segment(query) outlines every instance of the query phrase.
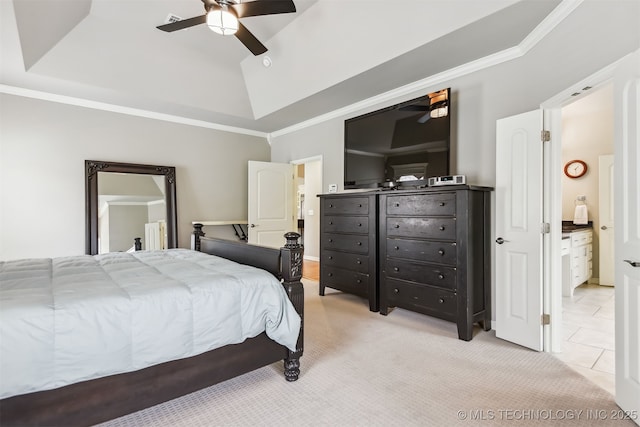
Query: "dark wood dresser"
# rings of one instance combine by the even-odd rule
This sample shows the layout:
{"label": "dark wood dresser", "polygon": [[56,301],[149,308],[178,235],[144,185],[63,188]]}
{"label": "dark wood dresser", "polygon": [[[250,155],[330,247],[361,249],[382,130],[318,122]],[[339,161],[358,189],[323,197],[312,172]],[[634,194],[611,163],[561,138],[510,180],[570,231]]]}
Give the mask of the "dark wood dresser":
{"label": "dark wood dresser", "polygon": [[490,259],[490,188],[466,186],[442,186],[420,190],[384,192],[379,193],[379,238],[380,312],[386,316],[392,307],[400,307],[457,323],[458,335],[460,339],[468,341],[472,339],[474,322],[479,322],[485,330],[491,330]]}
{"label": "dark wood dresser", "polygon": [[320,273],[319,292],[323,296],[327,287],[358,295],[368,299],[370,311],[379,311],[379,297],[377,277],[377,193],[341,193],[335,194],[320,195],[321,232],[320,239],[321,252],[320,257]]}

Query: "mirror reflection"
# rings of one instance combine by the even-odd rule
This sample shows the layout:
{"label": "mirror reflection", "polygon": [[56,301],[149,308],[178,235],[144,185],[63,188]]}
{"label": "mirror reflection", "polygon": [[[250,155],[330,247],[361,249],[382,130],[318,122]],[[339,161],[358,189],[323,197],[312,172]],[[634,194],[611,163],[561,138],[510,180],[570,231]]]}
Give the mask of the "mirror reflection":
{"label": "mirror reflection", "polygon": [[174,167],[85,160],[86,213],[86,253],[91,255],[102,253],[121,251],[169,249],[177,246],[176,188]]}
{"label": "mirror reflection", "polygon": [[145,250],[167,249],[166,222],[166,208],[164,182],[164,176],[123,173],[116,173],[98,172],[98,253],[103,253],[135,250],[135,239],[140,238],[140,249]]}

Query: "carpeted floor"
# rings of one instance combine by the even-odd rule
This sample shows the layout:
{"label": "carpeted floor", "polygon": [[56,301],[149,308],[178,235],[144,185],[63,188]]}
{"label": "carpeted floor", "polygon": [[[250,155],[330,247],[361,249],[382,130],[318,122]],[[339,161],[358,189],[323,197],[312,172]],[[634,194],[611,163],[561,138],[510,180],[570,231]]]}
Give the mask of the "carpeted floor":
{"label": "carpeted floor", "polygon": [[611,395],[565,365],[550,354],[534,352],[496,338],[494,333],[477,330],[471,342],[459,341],[454,324],[396,308],[387,317],[368,311],[368,302],[357,297],[336,292],[319,298],[316,282],[305,280],[305,346],[300,379],[292,384],[283,379],[281,363],[275,364],[184,397],[104,424],[110,426],[385,426],[569,425],[636,425],[630,420],[617,421],[621,414]]}

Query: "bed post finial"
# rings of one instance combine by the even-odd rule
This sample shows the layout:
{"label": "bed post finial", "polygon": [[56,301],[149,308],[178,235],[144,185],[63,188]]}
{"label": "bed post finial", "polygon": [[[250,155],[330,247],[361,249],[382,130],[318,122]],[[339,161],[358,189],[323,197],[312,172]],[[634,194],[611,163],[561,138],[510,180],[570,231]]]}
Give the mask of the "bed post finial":
{"label": "bed post finial", "polygon": [[200,251],[201,249],[201,245],[200,238],[204,236],[205,236],[205,234],[202,230],[203,224],[199,223],[194,223],[193,226],[194,232],[193,230],[192,243],[192,249],[196,251]]}
{"label": "bed post finial", "polygon": [[303,254],[303,247],[299,242],[300,234],[295,232],[289,232],[284,235],[287,244],[281,249],[281,254],[283,286],[284,286],[289,298],[300,316],[302,321],[295,352],[289,351],[288,356],[284,361],[285,377],[288,381],[294,381],[298,379],[300,372],[300,358],[303,354],[304,296],[304,289],[301,280],[302,276]]}
{"label": "bed post finial", "polygon": [[135,239],[134,237],[134,245],[135,251],[139,251],[142,250],[142,246],[141,239],[140,237],[136,237]]}

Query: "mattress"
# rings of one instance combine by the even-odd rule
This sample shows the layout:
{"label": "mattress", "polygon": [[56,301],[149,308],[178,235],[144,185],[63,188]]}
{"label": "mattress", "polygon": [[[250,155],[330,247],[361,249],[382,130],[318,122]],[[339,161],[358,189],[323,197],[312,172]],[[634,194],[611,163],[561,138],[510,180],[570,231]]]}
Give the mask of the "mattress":
{"label": "mattress", "polygon": [[182,249],[39,259],[29,259],[0,262],[0,398],[37,391],[56,388],[80,381],[136,370],[168,361],[192,356],[230,344],[238,343],[264,332],[273,340],[295,351],[301,320],[278,280],[266,271],[195,251]]}

